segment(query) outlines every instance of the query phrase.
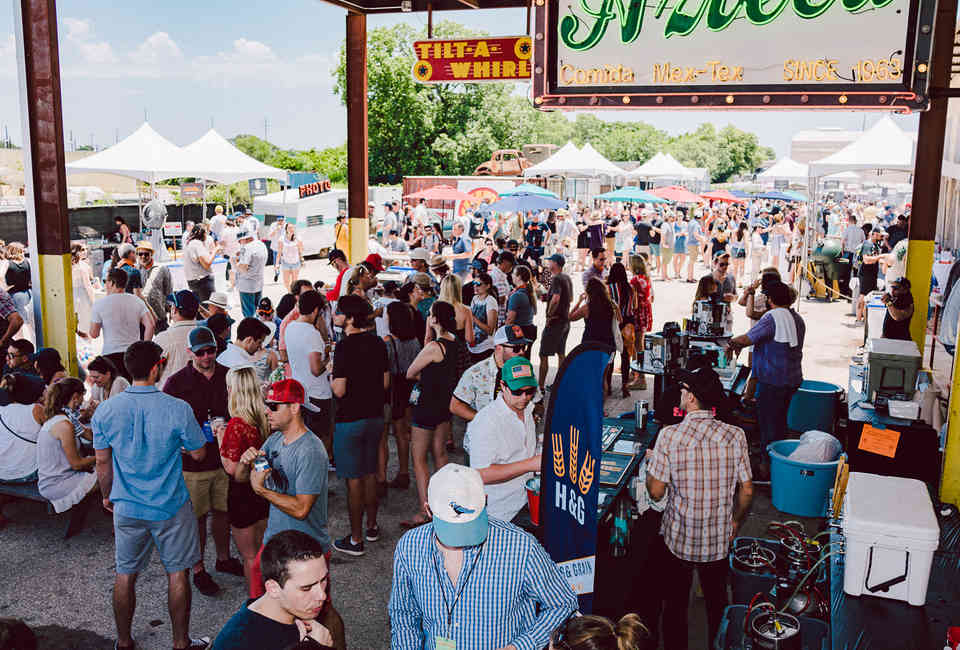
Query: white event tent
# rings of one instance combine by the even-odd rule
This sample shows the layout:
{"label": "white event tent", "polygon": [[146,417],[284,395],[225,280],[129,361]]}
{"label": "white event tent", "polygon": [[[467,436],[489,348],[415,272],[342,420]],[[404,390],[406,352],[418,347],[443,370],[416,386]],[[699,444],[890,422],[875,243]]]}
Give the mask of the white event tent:
{"label": "white event tent", "polygon": [[638,167],[626,174],[627,178],[634,179],[643,179],[664,178],[676,180],[691,180],[697,176],[668,153],[659,152],[650,159]]}
{"label": "white event tent", "polygon": [[841,172],[868,170],[890,170],[913,171],[915,159],[915,142],[912,136],[898,127],[889,116],[885,116],[858,139],[833,154],[809,164],[809,177],[818,178]]}
{"label": "white event tent", "polygon": [[579,164],[583,167],[593,171],[589,176],[600,176],[619,177],[625,174],[624,170],[614,164],[597,151],[590,143],[586,143],[580,152]]}
{"label": "white event tent", "polygon": [[787,181],[791,183],[806,184],[809,177],[809,170],[808,165],[795,161],[788,157],[783,157],[768,169],[757,175],[757,180],[762,181]]}
{"label": "white event tent", "polygon": [[116,144],[102,151],[66,165],[66,174],[83,173],[102,173],[130,177],[152,184],[167,179],[179,177],[199,177],[201,171],[184,151],[156,132],[146,121],[133,133]]}
{"label": "white event tent", "polygon": [[552,156],[524,170],[523,175],[526,177],[533,177],[542,176],[542,177],[571,175],[570,170],[576,169],[581,151],[572,142],[568,141],[569,142],[555,152]]}
{"label": "white event tent", "polygon": [[288,172],[267,165],[244,153],[213,129],[210,129],[205,135],[182,149],[189,157],[193,166],[201,170],[199,177],[220,183],[232,183],[257,178],[271,178],[286,182]]}

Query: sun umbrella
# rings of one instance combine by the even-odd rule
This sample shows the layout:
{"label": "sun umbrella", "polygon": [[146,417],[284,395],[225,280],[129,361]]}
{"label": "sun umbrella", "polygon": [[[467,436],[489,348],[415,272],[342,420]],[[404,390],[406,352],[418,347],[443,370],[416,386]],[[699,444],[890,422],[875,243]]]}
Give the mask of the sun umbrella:
{"label": "sun umbrella", "polygon": [[803,193],[791,190],[784,190],[783,193],[789,196],[795,197],[793,199],[797,201],[806,202],[810,199],[805,195]]}
{"label": "sun umbrella", "polygon": [[730,203],[745,203],[746,200],[738,197],[726,190],[721,189],[702,193],[700,196],[705,199]]}
{"label": "sun umbrella", "polygon": [[616,190],[610,191],[595,197],[600,199],[617,202],[636,202],[659,203],[667,203],[667,200],[633,186],[626,186]]}
{"label": "sun umbrella", "polygon": [[756,194],[754,198],[770,200],[777,200],[791,202],[799,200],[795,197],[780,191],[775,190]]}
{"label": "sun umbrella", "polygon": [[657,188],[650,191],[652,194],[676,203],[702,203],[705,201],[701,197],[680,186],[669,186]]}
{"label": "sun umbrella", "polygon": [[545,210],[554,210],[563,208],[567,208],[568,202],[534,194],[523,193],[509,196],[491,204],[479,207],[479,211],[486,212],[512,213]]}
{"label": "sun umbrella", "polygon": [[460,201],[467,200],[469,201],[478,200],[473,196],[448,185],[438,185],[407,195],[406,198],[410,198],[445,201]]}
{"label": "sun umbrella", "polygon": [[498,193],[500,197],[505,197],[523,193],[550,197],[556,199],[560,198],[555,193],[537,185],[527,183],[523,183],[503,192]]}

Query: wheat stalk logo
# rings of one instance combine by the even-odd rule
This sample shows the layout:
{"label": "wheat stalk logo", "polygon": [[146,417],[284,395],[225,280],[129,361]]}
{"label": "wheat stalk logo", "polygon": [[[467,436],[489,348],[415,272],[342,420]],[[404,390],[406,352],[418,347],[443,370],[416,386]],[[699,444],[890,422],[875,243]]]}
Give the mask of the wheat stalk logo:
{"label": "wheat stalk logo", "polygon": [[561,478],[564,476],[565,468],[563,456],[562,441],[561,435],[556,433],[552,433],[553,449],[553,454],[554,472],[556,477]]}
{"label": "wheat stalk logo", "polygon": [[579,489],[582,494],[586,495],[590,489],[594,476],[596,460],[592,458],[588,450],[585,456],[584,461],[580,469],[578,484]]}
{"label": "wheat stalk logo", "polygon": [[575,482],[577,474],[577,462],[579,439],[579,430],[571,426],[570,435],[570,447],[569,474],[571,482]]}

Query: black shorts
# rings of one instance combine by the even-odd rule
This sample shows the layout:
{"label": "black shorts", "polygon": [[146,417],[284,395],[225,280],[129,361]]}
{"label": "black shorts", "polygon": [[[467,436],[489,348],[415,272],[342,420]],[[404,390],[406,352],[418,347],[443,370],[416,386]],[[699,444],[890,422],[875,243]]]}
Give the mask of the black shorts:
{"label": "black shorts", "polygon": [[565,354],[566,343],[570,328],[570,321],[552,321],[546,325],[542,334],[539,352],[539,357],[546,357]]}
{"label": "black shorts", "polygon": [[877,286],[877,276],[875,275],[866,276],[860,275],[860,287],[859,291],[861,296],[864,296],[869,293],[876,290]]}
{"label": "black shorts", "polygon": [[263,498],[254,493],[248,481],[242,483],[231,480],[229,484],[227,504],[228,517],[230,525],[236,528],[246,528],[261,520],[265,520],[269,513],[269,503]]}

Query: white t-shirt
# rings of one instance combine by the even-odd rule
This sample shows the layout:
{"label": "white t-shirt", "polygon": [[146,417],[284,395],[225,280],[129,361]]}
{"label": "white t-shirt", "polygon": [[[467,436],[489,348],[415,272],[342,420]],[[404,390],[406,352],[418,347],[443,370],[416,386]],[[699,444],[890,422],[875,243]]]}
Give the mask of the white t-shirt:
{"label": "white t-shirt", "polygon": [[427,209],[425,204],[418,204],[414,210],[413,221],[415,225],[427,225],[429,217]]}
{"label": "white t-shirt", "polygon": [[[307,397],[324,400],[332,398],[328,375],[326,371],[315,377],[310,370],[309,356],[311,352],[324,350],[325,343],[319,331],[313,326],[305,322],[295,321],[288,324],[285,331],[285,343],[293,377],[303,385]],[[308,402],[305,406],[310,410],[317,410]]]}
{"label": "white t-shirt", "polygon": [[184,254],[182,260],[184,274],[186,281],[191,281],[200,279],[210,275],[210,272],[201,265],[198,260],[209,255],[209,251],[205,242],[195,239],[188,243]]}
{"label": "white t-shirt", "polygon": [[[534,455],[536,446],[535,424],[532,415],[534,403],[530,402],[521,421],[500,396],[479,411],[468,425],[467,434],[470,439],[470,466],[475,469],[482,469],[495,465],[505,464],[527,459]],[[534,474],[527,473],[501,484],[489,484],[484,486],[488,498],[487,509],[490,516],[509,522],[526,504],[525,482]]]}
{"label": "white t-shirt", "polygon": [[220,234],[220,241],[223,251],[226,256],[231,257],[236,254],[240,247],[240,245],[237,240],[237,236],[239,232],[239,227],[231,225],[226,225],[222,230]]}
{"label": "white t-shirt", "polygon": [[97,300],[92,307],[90,319],[92,323],[100,323],[103,331],[103,345],[102,354],[106,355],[125,351],[129,345],[140,340],[140,320],[144,314],[148,313],[148,308],[142,299],[132,294],[119,293],[107,295]]}
{"label": "white t-shirt", "polygon": [[253,357],[246,352],[243,348],[233,343],[228,343],[226,349],[217,358],[217,363],[223,366],[231,369],[238,366],[253,365],[254,361]]}
{"label": "white t-shirt", "polygon": [[103,388],[96,384],[91,385],[89,393],[90,400],[98,402],[102,402],[124,391],[131,384],[124,377],[119,375],[115,377],[108,394]]}
{"label": "white t-shirt", "polygon": [[213,217],[210,222],[210,232],[219,237],[226,223],[226,215],[220,214]]}
{"label": "white t-shirt", "polygon": [[389,327],[389,322],[387,312],[388,304],[398,301],[395,298],[383,297],[378,299],[374,305],[374,309],[383,308],[383,315],[375,318],[376,331],[377,335],[381,338],[390,334]]}
{"label": "white t-shirt", "polygon": [[246,293],[257,293],[263,291],[264,271],[268,255],[266,245],[261,241],[256,239],[244,245],[239,252],[238,263],[250,266],[246,271],[237,271],[236,287],[239,292]]}
{"label": "white t-shirt", "polygon": [[251,215],[245,219],[243,223],[245,228],[254,238],[254,239],[259,240],[259,236],[260,222],[256,217]]}
{"label": "white t-shirt", "polygon": [[0,408],[0,469],[0,480],[10,480],[22,478],[38,470],[37,449],[36,443],[41,426],[33,417],[33,405],[13,403]]}

